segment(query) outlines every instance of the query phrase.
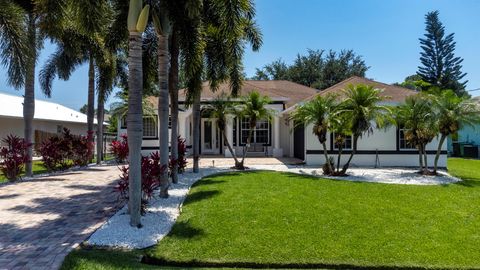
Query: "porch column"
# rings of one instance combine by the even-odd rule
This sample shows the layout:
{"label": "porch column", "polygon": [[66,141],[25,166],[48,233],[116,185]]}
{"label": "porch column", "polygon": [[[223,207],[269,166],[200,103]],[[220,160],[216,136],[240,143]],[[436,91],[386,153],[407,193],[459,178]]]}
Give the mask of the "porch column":
{"label": "porch column", "polygon": [[[229,142],[232,147],[234,152],[235,152],[235,149],[233,147],[233,124],[234,116],[232,115],[227,115],[226,120],[226,125],[225,129],[227,138]],[[233,156],[232,155],[228,149],[228,148],[226,145],[223,147],[224,151],[224,156],[229,158]]]}
{"label": "porch column", "polygon": [[273,157],[283,157],[283,150],[284,149],[280,148],[280,117],[277,115],[275,115],[274,118],[274,142]]}
{"label": "porch column", "polygon": [[179,113],[178,122],[178,134],[181,138],[185,138],[185,140],[187,136],[186,131],[186,115],[183,113]]}

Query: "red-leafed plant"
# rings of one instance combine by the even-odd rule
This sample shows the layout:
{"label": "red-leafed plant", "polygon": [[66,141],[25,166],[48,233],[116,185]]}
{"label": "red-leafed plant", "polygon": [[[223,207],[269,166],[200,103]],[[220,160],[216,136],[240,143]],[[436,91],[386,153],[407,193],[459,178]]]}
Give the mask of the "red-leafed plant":
{"label": "red-leafed plant", "polygon": [[94,134],[90,132],[87,136],[79,136],[71,134],[70,130],[64,127],[62,134],[59,136],[53,136],[43,141],[39,149],[39,151],[42,156],[44,166],[50,171],[66,169],[73,165],[82,166],[86,166],[92,155],[94,146],[90,139]]}
{"label": "red-leafed plant", "polygon": [[124,163],[127,159],[129,151],[128,145],[127,134],[122,134],[120,140],[116,140],[112,141],[110,145],[111,147],[111,151],[115,158],[118,163]]}
{"label": "red-leafed plant", "polygon": [[19,176],[23,170],[24,166],[28,159],[27,154],[27,149],[31,144],[27,143],[24,139],[14,135],[9,135],[1,141],[7,146],[5,146],[0,148],[0,157],[2,160],[0,163],[0,168],[3,174],[10,180],[16,180]]}
{"label": "red-leafed plant", "polygon": [[[159,187],[160,183],[160,177],[163,172],[166,168],[164,167],[160,167],[160,158],[158,152],[154,152],[149,156],[143,156],[141,161],[142,183],[142,200],[141,204],[142,214],[145,214],[146,208],[148,201],[153,195],[154,191]],[[120,194],[120,198],[128,201],[129,181],[129,169],[128,165],[125,165],[120,168],[121,174],[120,179],[114,189]]]}
{"label": "red-leafed plant", "polygon": [[183,137],[182,139],[179,135],[177,142],[178,144],[178,157],[179,158],[175,159],[171,157],[169,163],[169,171],[171,172],[173,169],[176,164],[178,173],[184,173],[187,165],[186,153],[187,149],[186,145],[186,141]]}
{"label": "red-leafed plant", "polygon": [[93,153],[94,145],[93,140],[90,139],[93,137],[93,131],[89,131],[87,136],[73,136],[72,139],[72,156],[73,164],[79,166],[84,166],[88,165],[88,163]]}

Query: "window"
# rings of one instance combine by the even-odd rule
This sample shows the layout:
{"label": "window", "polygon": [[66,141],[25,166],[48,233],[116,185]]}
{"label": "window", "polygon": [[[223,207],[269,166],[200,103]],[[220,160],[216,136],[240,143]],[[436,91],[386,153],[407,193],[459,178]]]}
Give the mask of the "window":
{"label": "window", "polygon": [[[353,142],[352,136],[346,136],[343,145],[342,150],[352,150],[352,140]],[[332,137],[333,141],[333,148],[334,150],[338,150],[339,149],[337,144],[336,144],[334,140],[335,139],[335,135],[334,133]]]}
{"label": "window", "polygon": [[125,116],[121,118],[121,127],[119,128],[123,129],[126,129],[127,127],[127,117]]}
{"label": "window", "polygon": [[416,149],[417,148],[413,145],[409,144],[407,140],[405,138],[405,133],[406,129],[402,128],[400,128],[398,129],[399,135],[398,137],[399,141],[399,149],[404,150],[412,149]]}
{"label": "window", "polygon": [[157,136],[158,131],[156,119],[153,117],[146,117],[148,118],[143,118],[143,137],[147,137],[152,138],[158,137]]}
{"label": "window", "polygon": [[[270,124],[268,120],[264,119],[262,120],[258,120],[256,124],[256,128],[254,130],[252,134],[251,143],[261,144],[266,145],[270,144]],[[247,142],[248,137],[249,133],[249,119],[247,118],[243,118],[240,122],[240,134],[241,144],[246,144]]]}

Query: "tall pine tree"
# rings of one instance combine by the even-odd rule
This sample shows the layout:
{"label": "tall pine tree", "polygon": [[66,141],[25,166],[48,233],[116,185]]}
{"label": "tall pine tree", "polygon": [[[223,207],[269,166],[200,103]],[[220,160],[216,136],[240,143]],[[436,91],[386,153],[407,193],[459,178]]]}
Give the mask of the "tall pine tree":
{"label": "tall pine tree", "polygon": [[426,31],[425,38],[419,38],[422,50],[420,59],[422,66],[418,67],[417,75],[421,76],[422,80],[442,89],[452,89],[459,95],[467,94],[465,88],[467,81],[460,82],[467,75],[461,71],[463,59],[459,57],[455,57],[454,53],[456,44],[454,40],[454,32],[445,36],[445,30],[443,24],[439,21],[439,11],[434,11],[426,14]]}

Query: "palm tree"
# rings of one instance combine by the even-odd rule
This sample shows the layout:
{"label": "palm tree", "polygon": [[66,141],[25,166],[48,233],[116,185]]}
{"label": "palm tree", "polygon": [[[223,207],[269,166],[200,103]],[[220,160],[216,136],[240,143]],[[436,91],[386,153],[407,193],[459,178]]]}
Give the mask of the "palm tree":
{"label": "palm tree", "polygon": [[171,160],[173,160],[173,165],[172,170],[170,174],[173,183],[178,183],[178,166],[177,162],[178,156],[178,126],[179,106],[178,102],[179,78],[179,49],[178,34],[176,29],[174,25],[171,33],[170,40],[169,48],[170,58],[170,65],[168,83],[170,98],[171,131],[171,138],[170,143],[171,151]]}
{"label": "palm tree", "polygon": [[436,116],[433,107],[432,100],[425,95],[421,94],[418,94],[413,96],[407,97],[405,103],[395,108],[395,117],[397,126],[405,129],[405,139],[409,144],[414,146],[418,149],[419,153],[420,172],[424,174],[429,174],[426,150],[426,145],[433,140],[434,137],[438,134],[437,129],[438,131],[435,121]]}
{"label": "palm tree", "polygon": [[[158,107],[159,129],[160,165],[162,167],[168,167],[169,157],[169,130],[168,126],[169,118],[169,99],[168,76],[169,61],[168,40],[171,30],[171,25],[168,14],[165,10],[165,1],[159,1],[158,5],[154,5],[153,20],[157,37],[158,77],[158,86],[159,92]],[[168,198],[168,188],[169,186],[168,171],[163,169],[160,179],[160,198]]]}
{"label": "palm tree", "polygon": [[209,81],[211,89],[216,91],[220,82],[229,80],[232,95],[236,96],[239,92],[242,84],[242,66],[241,62],[246,44],[251,44],[253,50],[257,51],[261,45],[262,41],[260,32],[254,21],[255,13],[254,5],[252,0],[242,0],[233,2],[218,0],[212,1],[202,1],[203,6],[199,9],[188,13],[193,14],[198,11],[199,16],[194,16],[186,23],[182,24],[180,31],[180,41],[184,62],[188,101],[192,104],[193,116],[193,144],[194,172],[199,172],[200,114],[201,83],[203,79]]}
{"label": "palm tree", "polygon": [[437,94],[439,95],[432,96],[436,112],[437,125],[441,135],[438,146],[434,162],[434,168],[433,173],[436,174],[438,166],[437,166],[443,144],[447,137],[456,133],[464,126],[473,126],[480,123],[480,107],[473,101],[464,97],[458,97],[452,90],[444,90]]}
{"label": "palm tree", "polygon": [[95,113],[94,105],[95,101],[95,86],[97,89],[98,98],[97,119],[97,163],[100,163],[102,159],[101,155],[102,151],[101,137],[103,137],[103,119],[104,103],[111,90],[118,72],[117,66],[119,58],[114,55],[114,51],[106,48],[106,37],[109,32],[110,23],[113,12],[112,6],[106,1],[94,1],[87,4],[83,2],[69,2],[62,8],[69,11],[64,13],[60,19],[59,28],[51,34],[52,39],[58,44],[56,52],[49,58],[40,73],[40,81],[42,90],[47,96],[51,95],[52,82],[57,74],[60,79],[68,80],[72,72],[83,63],[88,63],[89,67],[88,76],[87,128],[89,134],[93,134]]}
{"label": "palm tree", "polygon": [[373,123],[375,122],[377,128],[379,127],[383,127],[387,114],[390,113],[390,109],[386,106],[378,104],[383,100],[380,95],[381,91],[380,89],[376,89],[372,86],[360,84],[358,85],[350,85],[344,90],[345,98],[341,104],[340,113],[344,113],[351,122],[351,131],[353,138],[352,147],[352,151],[348,160],[344,165],[341,173],[344,174],[349,167],[351,161],[357,150],[358,139],[362,137],[365,133],[372,134],[374,128]]}
{"label": "palm tree", "polygon": [[141,185],[141,150],[143,131],[143,121],[142,98],[143,87],[142,68],[142,34],[146,27],[149,11],[149,5],[142,8],[143,4],[143,0],[130,0],[129,10],[127,24],[129,35],[129,44],[128,63],[129,71],[128,86],[129,92],[128,96],[129,100],[129,104],[127,121],[127,130],[129,149],[129,203],[130,225],[136,227],[140,227],[141,203],[142,196]]}
{"label": "palm tree", "polygon": [[327,139],[327,133],[330,128],[331,120],[337,104],[335,95],[327,95],[325,96],[319,95],[295,109],[291,117],[294,121],[295,126],[302,126],[313,125],[312,132],[318,139],[323,148],[324,156],[328,170],[330,173],[334,171],[329,161],[330,160],[326,143]]}
{"label": "palm tree", "polygon": [[251,91],[247,96],[243,96],[239,111],[240,116],[244,118],[248,118],[249,124],[249,131],[246,143],[243,148],[242,159],[236,167],[238,169],[245,169],[244,164],[245,156],[246,158],[247,149],[250,145],[253,133],[255,131],[258,120],[266,119],[270,121],[274,113],[272,109],[267,108],[266,106],[271,103],[271,99],[267,96],[261,96],[258,91]]}
{"label": "palm tree", "polygon": [[27,177],[32,175],[32,161],[33,147],[32,140],[33,130],[32,126],[35,109],[35,93],[34,89],[36,61],[43,42],[43,37],[50,36],[50,33],[57,31],[57,19],[63,11],[64,0],[44,0],[32,1],[16,0],[12,1],[0,0],[0,55],[3,64],[8,66],[8,83],[17,88],[25,87],[23,107],[24,131],[24,137],[29,145],[27,152],[27,160],[25,168]]}
{"label": "palm tree", "polygon": [[204,112],[208,115],[208,117],[216,120],[217,126],[222,135],[222,137],[235,162],[235,168],[242,168],[238,159],[229,141],[226,133],[227,119],[229,115],[233,115],[237,113],[236,110],[235,105],[225,93],[223,93],[217,97],[209,104],[203,107]]}

